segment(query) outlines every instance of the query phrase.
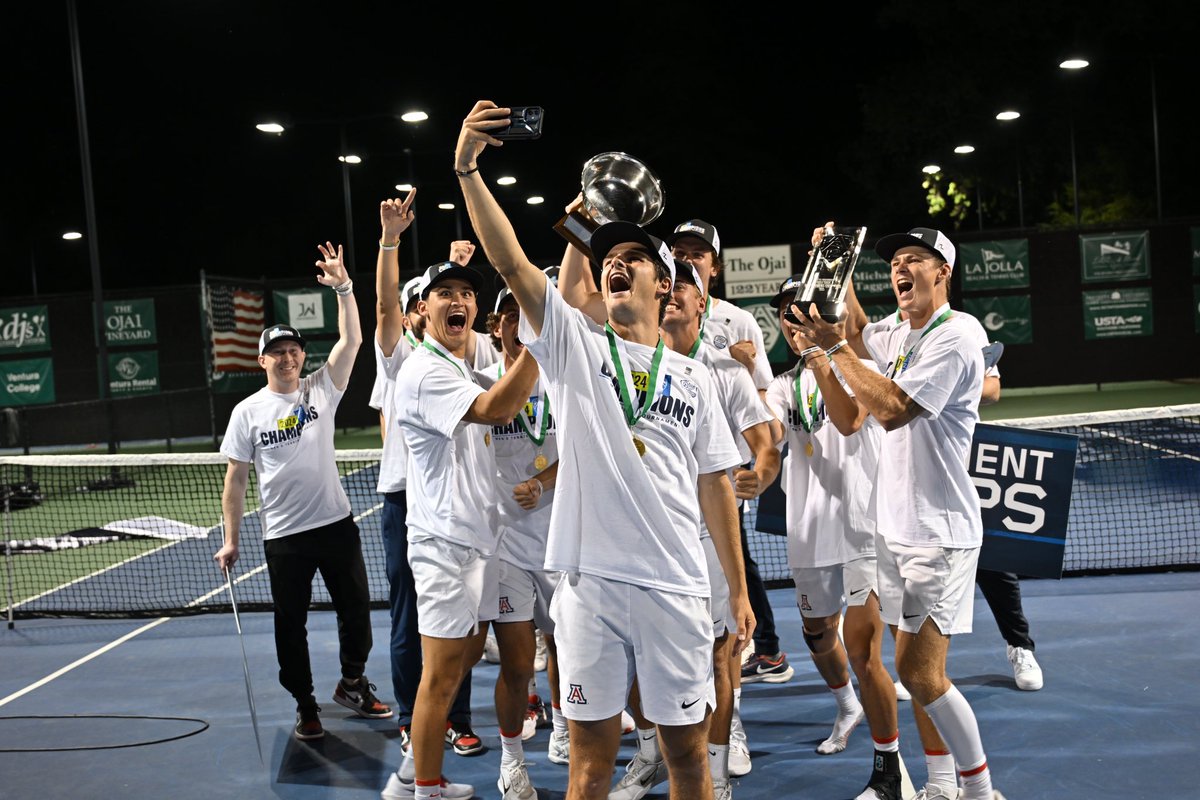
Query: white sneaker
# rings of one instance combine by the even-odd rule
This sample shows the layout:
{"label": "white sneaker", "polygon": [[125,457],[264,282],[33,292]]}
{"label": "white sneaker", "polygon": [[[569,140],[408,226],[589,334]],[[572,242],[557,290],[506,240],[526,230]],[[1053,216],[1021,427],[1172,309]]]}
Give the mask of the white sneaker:
{"label": "white sneaker", "polygon": [[570,741],[569,737],[569,733],[565,731],[561,732],[555,731],[551,733],[548,750],[548,759],[554,763],[564,765],[569,764]]}
{"label": "white sneaker", "polygon": [[1018,688],[1025,691],[1037,691],[1043,687],[1043,673],[1032,651],[1027,649],[1008,645],[1007,650],[1008,659],[1012,667],[1015,681]]}
{"label": "white sneaker", "polygon": [[714,800],[732,800],[732,789],[731,785],[728,781],[720,782],[714,781]]}
{"label": "white sneaker", "polygon": [[911,701],[911,695],[909,692],[899,679],[894,682],[896,696],[898,701]]}
{"label": "white sneaker", "polygon": [[744,665],[750,657],[754,655],[755,651],[755,645],[753,639],[752,639],[742,652],[740,658],[742,666]]}
{"label": "white sneaker", "polygon": [[482,658],[482,660],[488,663],[498,664],[500,661],[500,656],[495,634],[493,629],[489,628],[485,641]]}
{"label": "white sneaker", "polygon": [[535,632],[536,641],[535,658],[534,662],[535,672],[542,672],[546,671],[548,662],[548,649],[542,632],[539,630]]}
{"label": "white sneaker", "polygon": [[530,781],[526,765],[523,761],[511,764],[506,768],[502,768],[496,785],[501,793],[502,800],[536,800],[537,794]]}
{"label": "white sneaker", "polygon": [[626,773],[608,795],[608,800],[640,800],[654,786],[667,780],[668,772],[665,762],[661,760],[652,762],[644,759],[640,754],[635,754],[634,758],[630,761],[626,769]]}
{"label": "white sneaker", "polygon": [[956,787],[952,790],[939,784],[926,784],[911,800],[958,800],[962,797],[962,792],[961,788]]}
{"label": "white sneaker", "polygon": [[823,755],[840,753],[846,749],[849,736],[864,718],[865,712],[861,710],[846,728],[839,714],[839,718],[835,723],[831,735],[817,746],[816,752]]}
{"label": "white sneaker", "polygon": [[628,712],[623,710],[621,714],[622,735],[627,735],[633,733],[636,729],[636,725],[632,717]]}
{"label": "white sneaker", "polygon": [[751,772],[752,766],[746,735],[739,714],[735,712],[732,718],[729,745],[728,765],[730,776],[735,777],[742,777]]}
{"label": "white sneaker", "polygon": [[[381,793],[382,800],[410,800],[415,797],[415,781],[405,781],[394,771],[389,777],[388,783]],[[469,800],[475,794],[473,785],[452,783],[443,776],[441,780],[441,797],[445,800]]]}
{"label": "white sneaker", "polygon": [[530,695],[533,699],[529,702],[523,724],[521,740],[526,741],[532,738],[536,733],[539,726],[545,721],[547,721],[547,710],[544,704],[537,695]]}

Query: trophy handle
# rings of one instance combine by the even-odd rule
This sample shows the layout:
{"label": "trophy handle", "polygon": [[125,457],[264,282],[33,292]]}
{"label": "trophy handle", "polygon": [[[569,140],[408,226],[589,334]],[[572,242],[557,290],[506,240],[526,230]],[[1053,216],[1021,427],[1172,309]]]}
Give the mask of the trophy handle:
{"label": "trophy handle", "polygon": [[578,249],[588,258],[592,261],[596,261],[590,249],[590,241],[592,234],[599,226],[597,222],[581,211],[574,210],[564,216],[552,227],[555,231]]}

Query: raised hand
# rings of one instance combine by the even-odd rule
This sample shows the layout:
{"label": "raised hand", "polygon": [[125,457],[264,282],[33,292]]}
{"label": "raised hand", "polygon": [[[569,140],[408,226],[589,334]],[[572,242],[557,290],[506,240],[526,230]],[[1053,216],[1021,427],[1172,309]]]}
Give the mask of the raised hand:
{"label": "raised hand", "polygon": [[449,260],[463,266],[467,266],[476,248],[474,244],[467,240],[456,240],[451,242]]}
{"label": "raised hand", "polygon": [[318,244],[318,248],[324,258],[315,262],[316,266],[322,271],[317,277],[318,282],[325,286],[336,287],[346,283],[348,279],[348,273],[343,261],[343,247],[339,244],[336,248],[328,241],[323,245]]}
{"label": "raised hand", "polygon": [[498,147],[503,146],[503,141],[492,136],[490,132],[510,126],[511,109],[506,107],[498,107],[493,101],[479,100],[463,122],[455,153],[455,171],[463,172],[475,169],[477,158],[489,144]]}
{"label": "raised hand", "polygon": [[383,200],[380,205],[380,217],[382,232],[382,241],[390,245],[399,239],[402,234],[411,224],[415,218],[415,211],[411,208],[417,191],[414,186],[403,200],[399,198]]}

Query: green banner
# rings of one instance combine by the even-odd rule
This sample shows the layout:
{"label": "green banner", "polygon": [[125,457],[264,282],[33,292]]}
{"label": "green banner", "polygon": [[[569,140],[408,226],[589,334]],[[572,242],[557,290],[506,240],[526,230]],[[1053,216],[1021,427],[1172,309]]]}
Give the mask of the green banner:
{"label": "green banner", "polygon": [[157,352],[152,351],[116,353],[108,355],[109,385],[111,396],[116,397],[160,393],[159,370]]}
{"label": "green banner", "polygon": [[337,340],[329,340],[315,341],[309,340],[306,345],[305,356],[305,362],[302,371],[302,378],[310,375],[326,363],[332,348]]}
{"label": "green banner", "polygon": [[1191,235],[1191,260],[1193,277],[1200,277],[1200,227],[1193,227],[1190,229]]}
{"label": "green banner", "polygon": [[55,403],[55,394],[52,359],[48,357],[32,359],[0,362],[0,373],[3,377],[3,381],[0,385],[0,407]]}
{"label": "green banner", "polygon": [[277,322],[290,325],[303,333],[337,333],[337,311],[336,294],[328,289],[273,290],[274,315]]}
{"label": "green banner", "polygon": [[966,312],[977,318],[987,332],[989,341],[997,341],[1007,344],[1027,344],[1033,342],[1030,295],[1000,297],[968,297],[963,301]]}
{"label": "green banner", "polygon": [[148,299],[109,301],[104,302],[104,329],[107,345],[112,346],[157,344],[154,299]]}
{"label": "green banner", "polygon": [[254,371],[223,371],[215,372],[212,377],[211,388],[214,393],[249,395],[266,385],[266,379],[265,372],[261,369]]}
{"label": "green banner", "polygon": [[1025,288],[1030,286],[1029,262],[1029,245],[1027,239],[965,243],[959,245],[956,269],[962,273],[963,291],[978,291],[1015,288]]}
{"label": "green banner", "polygon": [[1153,313],[1150,288],[1133,288],[1120,290],[1108,290],[1083,292],[1083,304],[1085,339],[1148,336],[1153,334]]}
{"label": "green banner", "polygon": [[891,284],[891,272],[890,265],[886,263],[874,253],[864,250],[856,263],[853,275],[853,283],[856,295],[860,297],[895,296]]}
{"label": "green banner", "polygon": [[0,353],[8,355],[49,350],[51,346],[47,306],[13,307],[0,309]]}
{"label": "green banner", "polygon": [[1150,278],[1150,258],[1148,231],[1129,232],[1080,236],[1080,246],[1083,283],[1144,280]]}

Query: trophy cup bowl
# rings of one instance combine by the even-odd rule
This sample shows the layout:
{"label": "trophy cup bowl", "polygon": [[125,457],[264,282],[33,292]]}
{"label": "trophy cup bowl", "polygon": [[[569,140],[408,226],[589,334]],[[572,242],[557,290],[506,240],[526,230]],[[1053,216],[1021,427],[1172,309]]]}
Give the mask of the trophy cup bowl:
{"label": "trophy cup bowl", "polygon": [[627,221],[644,227],[660,216],[665,207],[664,191],[658,178],[643,162],[623,152],[605,152],[592,157],[584,165],[581,177],[583,207],[566,215],[554,226],[555,230],[594,261],[589,245],[592,232],[601,225],[613,221]]}
{"label": "trophy cup bowl", "polygon": [[[805,314],[814,302],[822,319],[831,324],[835,324],[846,317],[846,305],[844,301],[848,283],[861,252],[867,229],[863,226],[844,233],[827,227],[820,243],[814,246],[800,284],[796,291],[793,302]],[[785,311],[785,317],[790,321],[799,323],[791,311]]]}

